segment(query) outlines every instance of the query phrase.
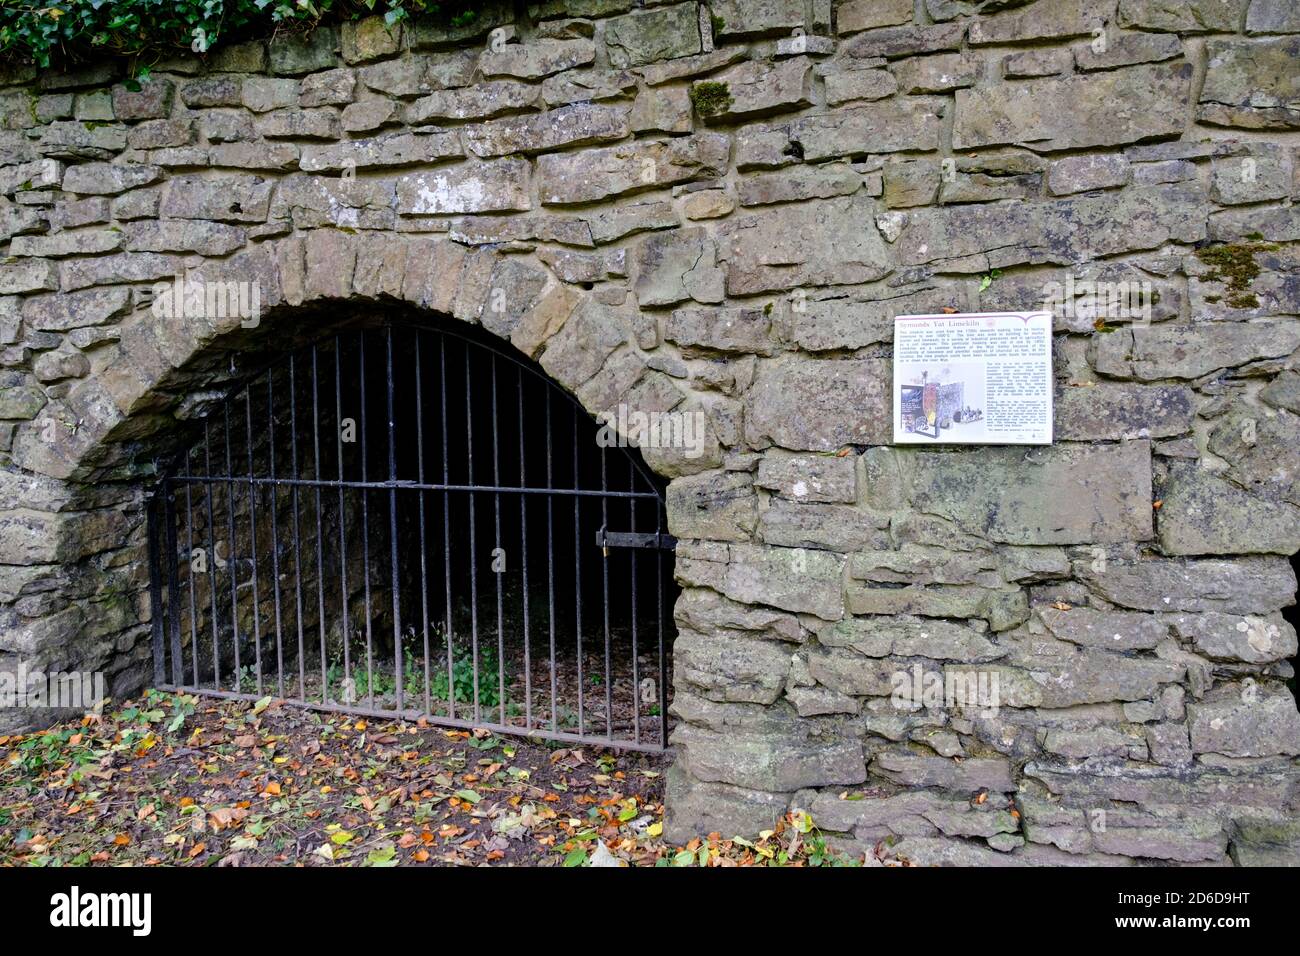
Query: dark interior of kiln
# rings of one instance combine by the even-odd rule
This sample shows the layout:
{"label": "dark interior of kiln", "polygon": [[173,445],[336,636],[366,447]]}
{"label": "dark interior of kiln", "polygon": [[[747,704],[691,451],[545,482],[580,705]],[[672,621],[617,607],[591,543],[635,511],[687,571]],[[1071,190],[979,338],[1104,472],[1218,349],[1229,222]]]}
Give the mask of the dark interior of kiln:
{"label": "dark interior of kiln", "polygon": [[674,593],[670,552],[653,548],[601,547],[598,533],[664,531],[660,483],[644,467],[636,450],[598,445],[598,424],[534,369],[471,339],[433,329],[397,326],[345,332],[280,361],[212,410],[195,434],[195,444],[176,460],[160,512],[160,582],[169,680],[197,688],[377,710],[404,709],[473,723],[658,745],[662,739]]}

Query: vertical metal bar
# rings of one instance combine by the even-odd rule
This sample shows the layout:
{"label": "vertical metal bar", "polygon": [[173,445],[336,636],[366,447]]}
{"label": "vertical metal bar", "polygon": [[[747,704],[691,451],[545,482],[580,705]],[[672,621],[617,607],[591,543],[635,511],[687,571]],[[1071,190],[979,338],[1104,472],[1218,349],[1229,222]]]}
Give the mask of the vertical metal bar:
{"label": "vertical metal bar", "polygon": [[301,565],[301,547],[299,510],[300,506],[298,482],[300,478],[298,458],[296,403],[296,357],[291,354],[289,360],[290,428],[291,472],[294,483],[291,488],[293,552],[295,575],[295,592],[298,650],[299,689],[298,698],[301,702],[306,700],[305,651]]}
{"label": "vertical metal bar", "polygon": [[[525,728],[532,729],[532,693],[531,670],[530,623],[528,573],[527,494],[520,493],[521,553],[521,583],[523,622],[525,692]],[[521,488],[527,487],[525,456],[525,428],[522,367],[516,367],[516,393],[518,412],[519,464],[520,471],[519,484]]]}
{"label": "vertical metal bar", "polygon": [[[668,678],[666,660],[664,626],[664,585],[663,566],[665,558],[665,551],[656,550],[657,602],[659,693],[660,746],[666,748],[668,743],[667,684]],[[655,504],[658,519],[657,528],[662,532],[666,526],[663,503],[661,499]]]}
{"label": "vertical metal bar", "polygon": [[374,708],[374,685],[371,583],[369,552],[368,489],[363,487],[368,483],[366,405],[367,395],[365,369],[365,330],[358,332],[359,350],[359,390],[360,394],[359,417],[361,468],[362,537],[367,675],[367,705]]}
{"label": "vertical metal bar", "polygon": [[[578,731],[580,736],[585,734],[583,638],[582,631],[581,554],[581,532],[580,513],[581,495],[574,494],[574,501],[575,617],[575,629],[577,653]],[[572,410],[573,487],[575,491],[579,489],[579,463],[578,420],[577,405]]]}
{"label": "vertical metal bar", "polygon": [[[193,687],[197,689],[199,682],[198,644],[198,624],[193,557],[194,552],[193,539],[193,523],[192,482],[185,481],[187,529],[187,575],[189,598],[192,674]],[[187,450],[184,466],[186,479],[191,478],[190,458],[192,453]]]}
{"label": "vertical metal bar", "polygon": [[[219,620],[217,599],[218,591],[218,582],[215,555],[215,524],[213,500],[214,496],[213,483],[209,480],[204,482],[207,515],[208,547],[205,557],[210,576],[211,617],[213,626],[212,635],[213,670],[214,690],[220,690]],[[205,477],[210,479],[212,475],[209,423],[204,420]],[[237,624],[232,616],[232,628],[237,632]],[[237,633],[234,641],[237,647]]]}
{"label": "vertical metal bar", "polygon": [[[257,684],[257,692],[260,697],[264,691],[260,636],[260,592],[258,568],[256,511],[258,502],[257,488],[254,479],[254,441],[252,429],[251,402],[252,382],[245,390],[247,450],[248,454],[248,473],[250,498],[249,511],[250,535],[250,551],[252,563],[252,611],[254,631],[255,657]],[[234,567],[234,557],[232,553],[231,558],[232,574]]]}
{"label": "vertical metal bar", "polygon": [[153,660],[153,681],[155,686],[160,686],[165,682],[164,661],[164,613],[161,582],[160,560],[162,549],[158,513],[160,503],[157,497],[165,491],[165,485],[146,504],[146,521],[148,544],[148,565],[150,584],[151,622]]}
{"label": "vertical metal bar", "polygon": [[276,476],[273,372],[267,371],[268,424],[267,443],[269,459],[269,486],[271,533],[270,542],[272,562],[275,633],[277,677],[277,697],[284,698],[284,667],[282,635],[279,555],[280,543],[278,531],[278,500]]}
{"label": "vertical metal bar", "polygon": [[[323,551],[324,524],[323,520],[321,486],[317,484],[314,489],[316,525],[316,547],[318,598],[318,630],[321,677],[321,703],[328,701],[328,681],[324,584]],[[319,482],[322,478],[319,433],[320,421],[318,377],[319,369],[317,344],[311,346],[312,372],[312,403],[314,478]],[[346,592],[341,597],[346,618]]]}
{"label": "vertical metal bar", "polygon": [[[425,511],[426,492],[422,489],[418,493],[418,511],[421,585],[421,612],[423,643],[424,714],[431,714],[430,682],[431,678],[430,661],[429,609],[427,571],[427,553]],[[425,482],[422,383],[422,348],[423,330],[416,328],[414,334],[415,378],[415,406],[417,449],[417,480],[422,486]]]}
{"label": "vertical metal bar", "polygon": [[[606,705],[606,738],[612,738],[612,711],[611,646],[609,600],[609,554],[606,548],[602,555],[602,602],[604,637],[604,678]],[[597,453],[600,459],[600,479],[602,492],[608,492],[607,455],[603,447]],[[608,500],[603,494],[600,500],[602,529],[608,528]]]}
{"label": "vertical metal bar", "polygon": [[[448,713],[450,718],[455,719],[455,693],[453,663],[453,624],[450,534],[450,491],[443,490],[443,520],[444,566],[446,609],[445,633],[446,645]],[[449,468],[446,363],[446,335],[439,333],[440,390],[440,406],[442,449],[442,482],[445,489],[449,484]]]}
{"label": "vertical metal bar", "polygon": [[[469,496],[470,562],[471,588],[471,646],[473,675],[473,711],[475,721],[480,720],[479,687],[479,666],[477,616],[478,607],[475,504],[475,494],[471,489]],[[465,342],[465,372],[468,486],[474,485],[473,456],[473,417],[469,344]]]}
{"label": "vertical metal bar", "polygon": [[[556,664],[555,590],[554,568],[555,558],[553,542],[554,533],[553,520],[553,494],[546,494],[547,532],[548,606],[550,700],[550,725],[553,732],[557,731],[557,696],[558,690]],[[546,486],[548,490],[554,490],[551,390],[548,385],[545,389],[546,443]]]}
{"label": "vertical metal bar", "polygon": [[174,489],[171,482],[165,479],[163,483],[166,544],[167,550],[167,599],[172,681],[173,686],[183,686],[183,677],[181,654],[179,604],[177,520],[175,512]]}
{"label": "vertical metal bar", "polygon": [[[504,667],[505,652],[504,647],[503,618],[502,571],[495,572],[497,607],[498,693],[499,720],[503,726],[506,722]],[[497,356],[494,350],[491,354],[491,374],[490,378],[491,398],[493,488],[500,488],[498,434]],[[494,561],[499,556],[504,558],[501,547],[500,491],[494,491]]]}
{"label": "vertical metal bar", "polygon": [[342,482],[344,478],[342,393],[342,365],[341,361],[342,343],[341,336],[336,336],[334,354],[335,366],[336,436],[339,488],[339,506],[338,513],[341,587],[341,612],[344,670],[344,675],[341,689],[352,686],[350,646],[351,638],[349,629],[350,619],[350,595],[347,576],[347,554],[345,520],[345,494]]}
{"label": "vertical metal bar", "polygon": [[392,326],[388,323],[385,327],[387,377],[388,458],[390,522],[391,579],[393,614],[393,634],[396,706],[399,711],[404,709],[403,658],[401,639],[401,617],[400,610],[397,529],[397,493],[394,484],[397,479],[396,467],[393,351],[392,344]]}
{"label": "vertical metal bar", "polygon": [[[228,534],[226,564],[230,576],[234,673],[232,688],[237,692],[240,690],[241,670],[240,648],[238,618],[238,607],[236,554],[235,495],[236,489],[231,448],[231,435],[230,408],[234,401],[233,397],[224,404],[224,438],[226,457],[226,466],[228,502]],[[211,558],[214,566],[216,562],[215,550]],[[258,653],[260,657],[260,643]],[[259,681],[259,694],[261,689]]]}
{"label": "vertical metal bar", "polygon": [[[633,739],[635,743],[641,743],[640,726],[640,692],[638,634],[637,549],[633,548],[630,553],[631,597],[632,687],[633,727]],[[627,460],[629,476],[628,491],[636,491],[636,467],[629,451]],[[636,497],[628,498],[630,531],[637,532],[636,513]]]}

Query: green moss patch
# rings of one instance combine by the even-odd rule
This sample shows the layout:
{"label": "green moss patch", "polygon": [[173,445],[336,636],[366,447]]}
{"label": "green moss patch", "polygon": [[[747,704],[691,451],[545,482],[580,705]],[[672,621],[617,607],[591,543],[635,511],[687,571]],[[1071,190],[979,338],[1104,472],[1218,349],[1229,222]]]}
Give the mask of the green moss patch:
{"label": "green moss patch", "polygon": [[1230,307],[1238,309],[1254,308],[1258,306],[1258,298],[1250,288],[1253,281],[1261,272],[1255,257],[1257,253],[1275,251],[1278,247],[1274,244],[1253,242],[1206,246],[1196,251],[1195,256],[1213,270],[1204,277],[1208,281],[1224,282],[1228,294],[1227,303]]}
{"label": "green moss patch", "polygon": [[734,101],[727,84],[713,81],[696,83],[691,89],[690,98],[697,113],[703,117],[715,116],[728,110]]}

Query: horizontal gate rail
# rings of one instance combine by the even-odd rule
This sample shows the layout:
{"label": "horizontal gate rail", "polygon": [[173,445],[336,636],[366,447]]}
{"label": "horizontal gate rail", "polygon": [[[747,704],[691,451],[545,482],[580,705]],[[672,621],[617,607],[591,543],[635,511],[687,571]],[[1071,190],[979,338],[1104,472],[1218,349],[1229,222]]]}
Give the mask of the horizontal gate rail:
{"label": "horizontal gate rail", "polygon": [[661,497],[657,492],[534,487],[482,484],[477,485],[455,484],[436,484],[404,480],[346,481],[215,475],[207,476],[175,475],[167,477],[169,482],[200,484],[231,482],[264,486],[337,488],[394,489],[532,494],[542,494],[552,496],[582,496],[598,498],[637,498],[657,500]]}
{"label": "horizontal gate rail", "polygon": [[[389,719],[425,719],[435,725],[656,753],[667,746],[671,602],[663,564],[676,542],[667,532],[662,488],[632,450],[595,441],[597,425],[574,399],[533,366],[469,336],[428,325],[385,322],[309,346],[261,369],[228,393],[202,422],[199,440],[165,470],[147,516],[156,686],[223,699],[254,701],[270,694],[295,707]],[[372,402],[366,379],[384,381],[383,393]]]}

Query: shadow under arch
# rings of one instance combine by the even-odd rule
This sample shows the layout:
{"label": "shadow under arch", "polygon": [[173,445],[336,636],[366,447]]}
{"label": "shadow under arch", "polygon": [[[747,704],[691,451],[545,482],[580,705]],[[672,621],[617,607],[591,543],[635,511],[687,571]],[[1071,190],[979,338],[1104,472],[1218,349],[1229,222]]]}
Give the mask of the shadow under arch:
{"label": "shadow under arch", "polygon": [[255,699],[268,693],[312,707],[385,716],[428,717],[436,723],[646,750],[666,747],[672,575],[662,483],[632,449],[609,443],[610,434],[530,359],[504,350],[484,331],[392,307],[356,310],[351,319],[299,324],[307,332],[279,337],[277,354],[246,368],[211,351],[165,385],[168,392],[205,384],[197,400],[175,396],[187,422],[167,442],[184,448],[165,457],[150,517],[150,582],[155,684],[179,690]]}

